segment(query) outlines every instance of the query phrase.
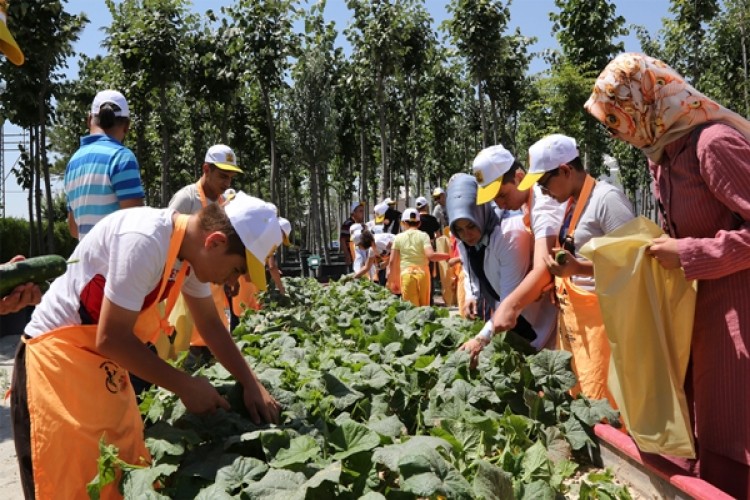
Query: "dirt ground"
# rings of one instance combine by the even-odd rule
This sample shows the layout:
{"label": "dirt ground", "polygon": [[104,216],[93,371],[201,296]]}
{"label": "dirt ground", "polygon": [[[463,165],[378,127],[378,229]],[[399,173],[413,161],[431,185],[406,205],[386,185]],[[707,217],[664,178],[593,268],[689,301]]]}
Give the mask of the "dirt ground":
{"label": "dirt ground", "polygon": [[0,493],[4,500],[23,500],[23,495],[19,478],[18,467],[11,428],[10,407],[9,400],[3,398],[10,385],[15,349],[19,340],[19,335],[0,336],[0,393],[3,397],[0,406]]}

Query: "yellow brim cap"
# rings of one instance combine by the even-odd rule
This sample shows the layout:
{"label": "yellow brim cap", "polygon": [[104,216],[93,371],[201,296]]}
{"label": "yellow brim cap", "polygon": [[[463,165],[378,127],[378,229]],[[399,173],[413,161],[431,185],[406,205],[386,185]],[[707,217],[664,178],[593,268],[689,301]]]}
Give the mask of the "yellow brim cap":
{"label": "yellow brim cap", "polygon": [[377,215],[376,214],[375,219],[376,224],[378,224],[382,223],[385,219],[385,215]]}
{"label": "yellow brim cap", "polygon": [[476,201],[477,205],[481,205],[493,200],[497,194],[500,188],[502,181],[502,176],[496,180],[490,183],[483,187],[479,186],[478,188]]}
{"label": "yellow brim cap", "polygon": [[0,49],[12,63],[19,66],[23,64],[25,59],[24,55],[4,22],[0,23]]}
{"label": "yellow brim cap", "polygon": [[246,250],[247,273],[250,281],[261,291],[265,291],[267,287],[265,262],[260,262],[250,251]]}
{"label": "yellow brim cap", "polygon": [[227,163],[213,163],[216,167],[222,170],[235,172],[239,173],[243,173],[243,172],[240,168],[235,165]]}
{"label": "yellow brim cap", "polygon": [[530,189],[546,172],[539,172],[537,173],[526,173],[524,177],[520,183],[517,189],[524,191]]}
{"label": "yellow brim cap", "polygon": [[283,233],[282,236],[282,243],[283,245],[288,247],[291,246],[291,243],[287,234]]}

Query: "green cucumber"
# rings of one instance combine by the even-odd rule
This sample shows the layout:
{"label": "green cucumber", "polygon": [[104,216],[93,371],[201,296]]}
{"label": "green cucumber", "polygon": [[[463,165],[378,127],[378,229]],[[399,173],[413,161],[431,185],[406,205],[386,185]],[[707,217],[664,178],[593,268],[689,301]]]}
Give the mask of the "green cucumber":
{"label": "green cucumber", "polygon": [[61,275],[66,271],[68,263],[64,257],[55,254],[28,258],[24,260],[0,265],[0,298],[9,294],[18,286],[30,282],[37,283],[41,283]]}
{"label": "green cucumber", "polygon": [[565,265],[567,261],[567,252],[564,250],[559,250],[555,255],[555,261],[560,265]]}

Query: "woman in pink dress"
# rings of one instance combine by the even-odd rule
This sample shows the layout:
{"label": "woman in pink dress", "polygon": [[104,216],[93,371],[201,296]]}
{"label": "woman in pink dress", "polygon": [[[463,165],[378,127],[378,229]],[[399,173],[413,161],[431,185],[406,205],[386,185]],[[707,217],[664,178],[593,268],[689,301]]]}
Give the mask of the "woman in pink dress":
{"label": "woman in pink dress", "polygon": [[598,77],[593,93],[584,107],[615,137],[639,148],[647,155],[654,182],[654,192],[668,236],[657,238],[648,251],[665,268],[683,267],[686,278],[699,280],[691,354],[691,371],[686,382],[686,392],[693,397],[699,476],[737,498],[748,498],[750,494],[750,339],[750,167],[750,122],[706,97],[685,82],[681,76],[663,62],[641,54],[626,53],[615,58]]}

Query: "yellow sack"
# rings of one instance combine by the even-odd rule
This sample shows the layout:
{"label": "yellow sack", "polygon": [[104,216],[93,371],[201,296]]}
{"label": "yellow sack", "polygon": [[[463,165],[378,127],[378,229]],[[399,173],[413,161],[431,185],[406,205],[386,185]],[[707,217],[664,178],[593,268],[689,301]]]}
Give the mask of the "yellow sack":
{"label": "yellow sack", "polygon": [[[441,292],[446,306],[455,306],[457,302],[456,298],[453,269],[450,266],[447,261],[441,261],[437,263],[441,285]],[[436,251],[439,253],[450,253],[450,241],[448,237],[444,236],[441,236],[436,239]]]}
{"label": "yellow sack", "polygon": [[696,283],[686,281],[683,269],[666,270],[645,252],[652,240],[664,233],[657,225],[643,217],[639,217],[605,236],[593,239],[581,248],[580,254],[594,263],[596,289],[612,354],[609,375],[609,386],[631,435],[641,451],[695,458],[693,435],[684,389],[684,381],[689,360],[696,296]]}

